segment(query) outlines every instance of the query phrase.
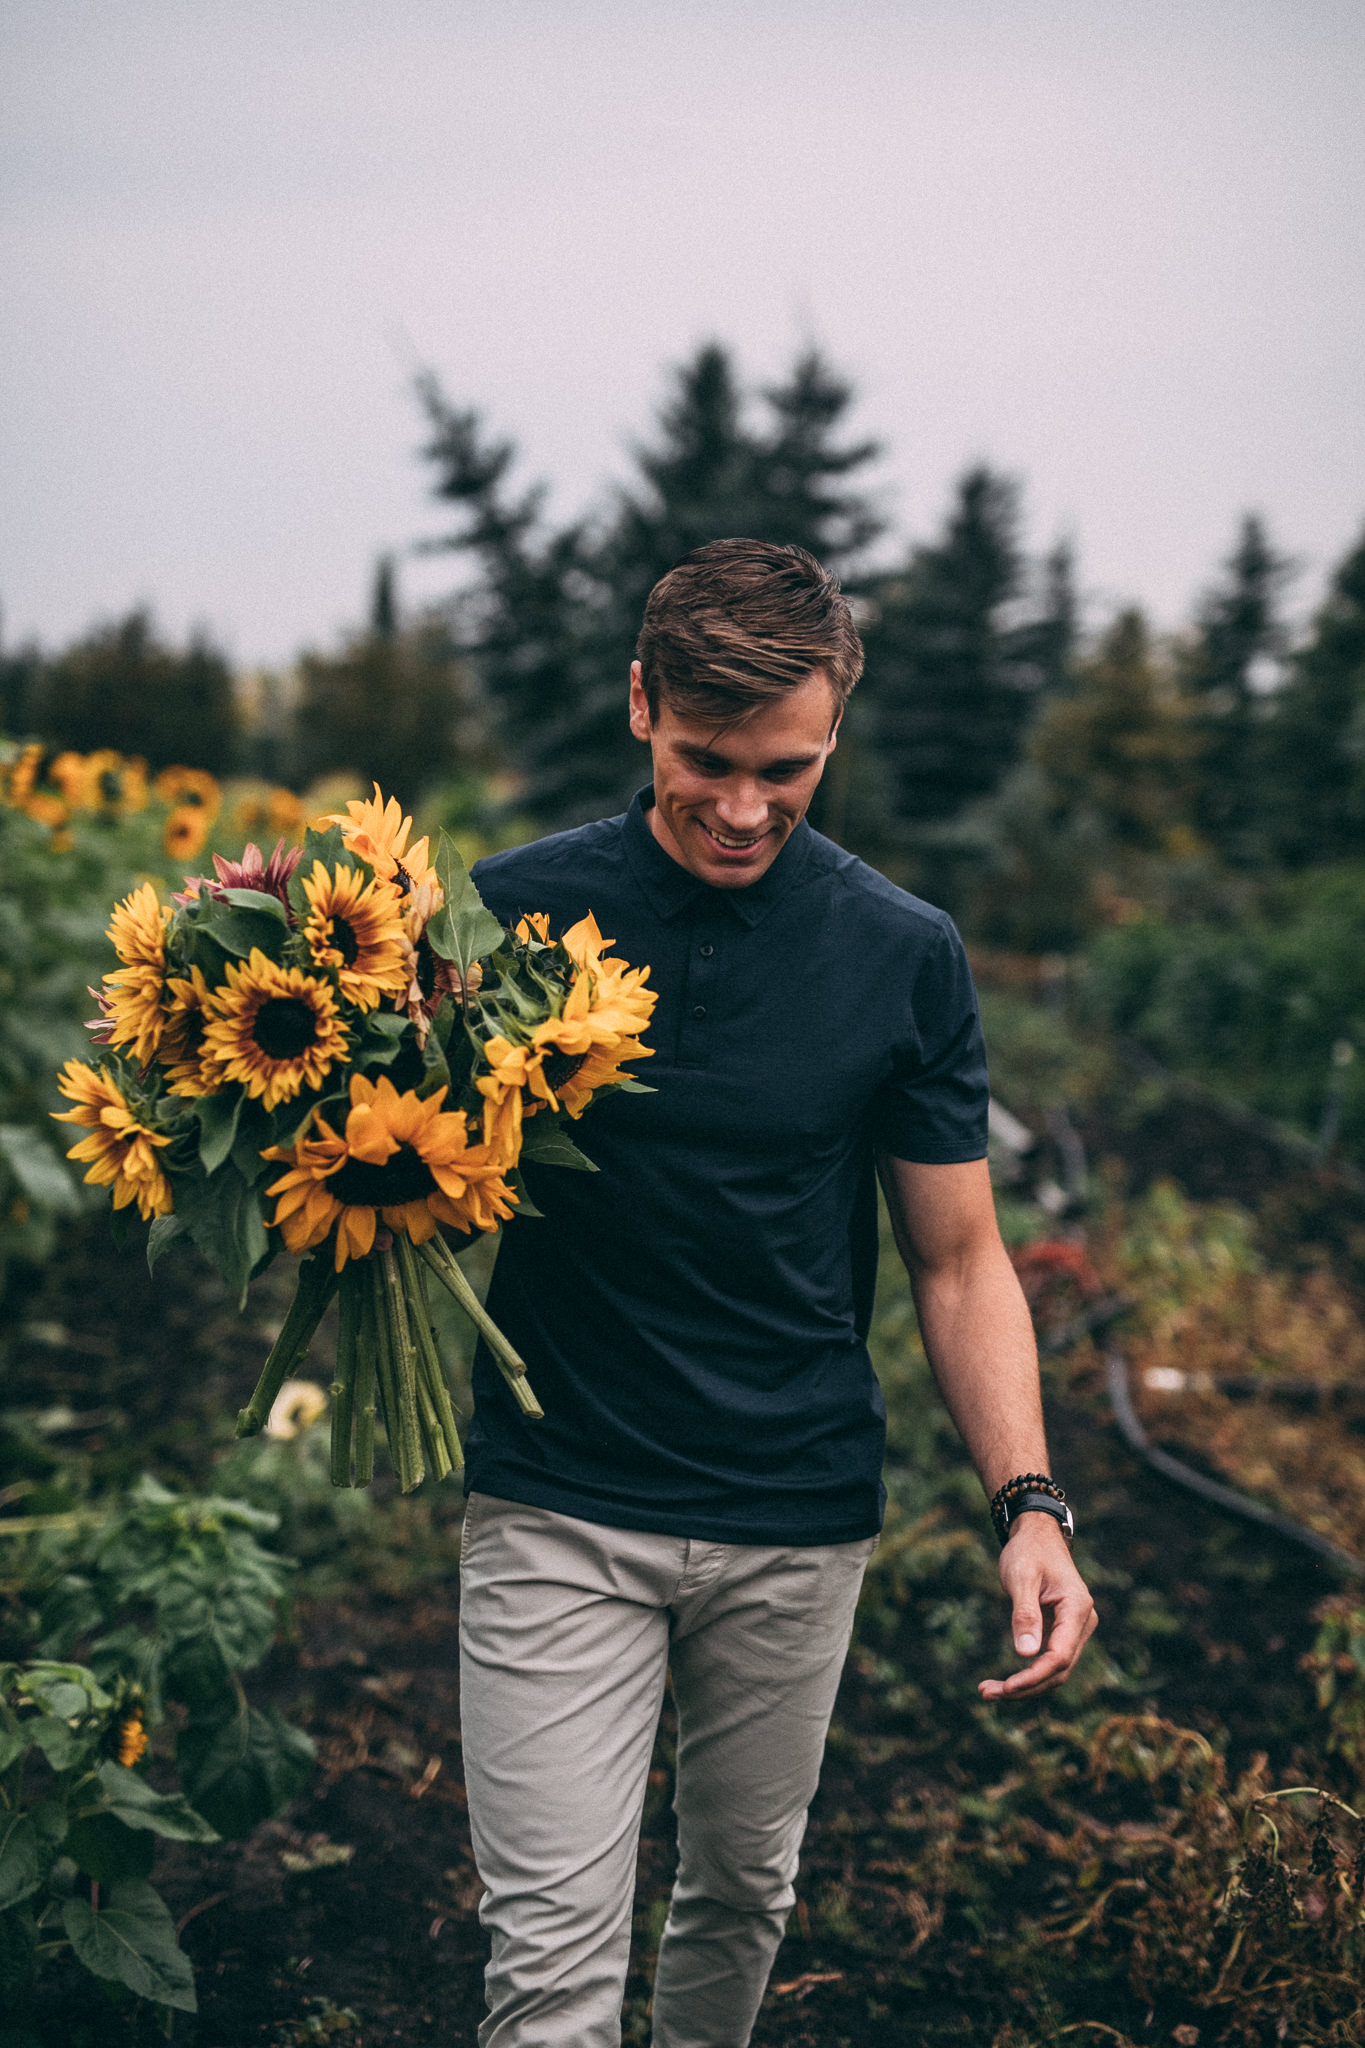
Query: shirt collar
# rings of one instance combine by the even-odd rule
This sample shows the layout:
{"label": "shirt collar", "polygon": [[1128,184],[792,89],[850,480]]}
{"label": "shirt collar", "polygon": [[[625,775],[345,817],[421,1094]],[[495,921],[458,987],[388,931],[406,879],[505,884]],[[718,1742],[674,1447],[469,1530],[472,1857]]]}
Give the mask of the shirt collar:
{"label": "shirt collar", "polygon": [[623,821],[623,841],[632,872],[655,913],[663,920],[671,919],[703,898],[716,908],[726,908],[752,930],[798,880],[807,863],[814,835],[805,818],[796,826],[767,870],[750,886],[733,889],[712,888],[671,857],[655,837],[647,816],[655,801],[652,784],[637,793]]}

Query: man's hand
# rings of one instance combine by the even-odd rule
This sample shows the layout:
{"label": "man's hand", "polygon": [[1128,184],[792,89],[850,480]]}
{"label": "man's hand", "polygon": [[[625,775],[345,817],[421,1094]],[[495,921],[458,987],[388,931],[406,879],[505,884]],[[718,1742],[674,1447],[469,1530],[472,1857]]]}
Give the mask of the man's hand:
{"label": "man's hand", "polygon": [[1093,1601],[1075,1566],[1058,1523],[1041,1511],[1022,1514],[1011,1530],[1000,1559],[1000,1579],[1012,1602],[1012,1630],[1016,1653],[1030,1660],[1026,1668],[1003,1680],[986,1678],[977,1685],[981,1697],[989,1701],[1028,1697],[1056,1689],[1071,1675],[1083,1647],[1098,1625]]}

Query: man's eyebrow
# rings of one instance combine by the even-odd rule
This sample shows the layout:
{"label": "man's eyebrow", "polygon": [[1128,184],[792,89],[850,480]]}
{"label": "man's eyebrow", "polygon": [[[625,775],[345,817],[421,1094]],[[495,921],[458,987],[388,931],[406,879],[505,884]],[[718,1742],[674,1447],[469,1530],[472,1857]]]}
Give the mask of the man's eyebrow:
{"label": "man's eyebrow", "polygon": [[[755,771],[761,775],[768,775],[781,770],[794,770],[810,766],[820,758],[820,749],[815,749],[808,752],[784,757],[763,764]],[[699,763],[717,763],[726,767],[732,765],[724,753],[700,743],[684,743],[679,744],[678,751],[690,760]]]}

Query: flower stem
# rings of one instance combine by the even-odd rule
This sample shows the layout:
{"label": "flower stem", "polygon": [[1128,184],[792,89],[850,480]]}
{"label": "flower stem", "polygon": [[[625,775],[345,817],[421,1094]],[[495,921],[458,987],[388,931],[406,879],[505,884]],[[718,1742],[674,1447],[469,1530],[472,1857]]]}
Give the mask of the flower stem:
{"label": "flower stem", "polygon": [[271,1350],[249,1403],[238,1414],[235,1434],[240,1438],[257,1434],[264,1426],[283,1383],[302,1363],[318,1325],[338,1285],[337,1275],[326,1257],[316,1255],[301,1264],[295,1295],[283,1326]]}
{"label": "flower stem", "polygon": [[436,1423],[446,1453],[445,1470],[437,1476],[463,1469],[463,1456],[452,1402],[431,1327],[423,1270],[411,1240],[405,1235],[398,1235],[395,1240],[410,1306],[410,1319],[417,1339],[419,1380],[424,1379],[435,1409]]}
{"label": "flower stem", "polygon": [[397,1463],[397,1398],[393,1370],[383,1274],[378,1257],[370,1257],[364,1261],[369,1279],[369,1316],[374,1338],[374,1356],[377,1411],[384,1428],[392,1459]]}
{"label": "flower stem", "polygon": [[357,1326],[357,1356],[354,1397],[355,1411],[355,1486],[363,1487],[371,1484],[373,1473],[377,1376],[376,1361],[378,1342],[371,1291],[364,1269],[352,1266]]}
{"label": "flower stem", "polygon": [[346,1487],[352,1486],[351,1455],[359,1334],[359,1301],[355,1278],[349,1266],[343,1273],[339,1290],[339,1326],[335,1377],[331,1385],[332,1405],[330,1475],[333,1486]]}
{"label": "flower stem", "polygon": [[425,1475],[417,1392],[413,1341],[408,1322],[398,1262],[391,1246],[380,1253],[384,1306],[387,1313],[397,1413],[390,1421],[391,1445],[403,1494],[413,1490]]}
{"label": "flower stem", "polygon": [[438,1234],[418,1248],[418,1254],[457,1301],[483,1337],[519,1407],[528,1418],[541,1419],[544,1413],[529,1383],[524,1362],[482,1305],[450,1248]]}

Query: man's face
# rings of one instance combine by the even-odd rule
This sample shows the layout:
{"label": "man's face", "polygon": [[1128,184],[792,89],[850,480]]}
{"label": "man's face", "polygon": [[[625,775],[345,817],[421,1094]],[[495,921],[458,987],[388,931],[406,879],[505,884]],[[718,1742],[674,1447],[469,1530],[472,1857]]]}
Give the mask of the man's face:
{"label": "man's face", "polygon": [[671,857],[711,887],[736,888],[752,884],[766,871],[808,807],[836,738],[838,721],[832,686],[818,668],[801,684],[764,703],[738,722],[717,726],[712,719],[680,713],[661,699],[657,718],[651,718],[637,661],[631,671],[630,724],[634,736],[651,744],[655,804],[648,816],[654,835]]}

